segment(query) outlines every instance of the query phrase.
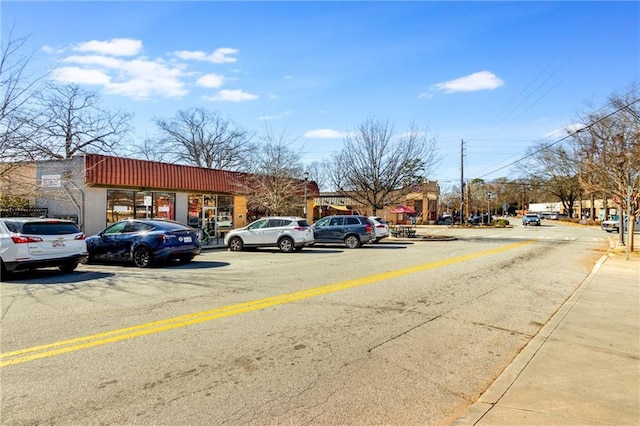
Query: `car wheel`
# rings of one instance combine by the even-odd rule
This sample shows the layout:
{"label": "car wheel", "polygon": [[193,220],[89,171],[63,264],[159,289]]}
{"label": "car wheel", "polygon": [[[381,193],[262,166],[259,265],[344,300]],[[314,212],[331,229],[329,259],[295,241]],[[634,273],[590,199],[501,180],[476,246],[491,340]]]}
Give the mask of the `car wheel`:
{"label": "car wheel", "polygon": [[243,248],[243,243],[241,238],[237,237],[232,237],[228,243],[230,251],[241,251]]}
{"label": "car wheel", "polygon": [[7,270],[3,262],[0,259],[0,281],[3,282],[7,281],[10,279],[11,273],[8,271]]}
{"label": "car wheel", "polygon": [[188,257],[183,257],[179,258],[179,263],[184,264],[186,264],[192,261],[193,259],[193,257],[191,256],[186,256]]}
{"label": "car wheel", "polygon": [[352,249],[357,248],[361,246],[360,240],[357,236],[353,235],[350,235],[345,238],[344,242],[346,247]]}
{"label": "car wheel", "polygon": [[141,268],[148,267],[151,263],[152,255],[149,249],[145,246],[141,246],[136,248],[133,255],[133,261],[135,265]]}
{"label": "car wheel", "polygon": [[71,262],[58,266],[58,268],[61,272],[65,273],[69,273],[73,271],[77,268],[78,264],[77,262]]}
{"label": "car wheel", "polygon": [[380,238],[374,238],[376,239],[372,239],[371,242],[375,244],[376,243],[377,243],[382,239]]}
{"label": "car wheel", "polygon": [[293,240],[287,237],[286,237],[279,239],[278,244],[279,250],[284,253],[289,253],[293,251],[295,246]]}

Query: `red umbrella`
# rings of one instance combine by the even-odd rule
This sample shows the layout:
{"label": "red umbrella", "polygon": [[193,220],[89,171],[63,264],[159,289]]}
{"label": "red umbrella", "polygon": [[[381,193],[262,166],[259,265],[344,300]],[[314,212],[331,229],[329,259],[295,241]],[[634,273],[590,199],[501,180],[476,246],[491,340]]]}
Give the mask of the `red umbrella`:
{"label": "red umbrella", "polygon": [[415,214],[416,212],[415,210],[409,207],[402,205],[401,205],[389,212],[392,214]]}

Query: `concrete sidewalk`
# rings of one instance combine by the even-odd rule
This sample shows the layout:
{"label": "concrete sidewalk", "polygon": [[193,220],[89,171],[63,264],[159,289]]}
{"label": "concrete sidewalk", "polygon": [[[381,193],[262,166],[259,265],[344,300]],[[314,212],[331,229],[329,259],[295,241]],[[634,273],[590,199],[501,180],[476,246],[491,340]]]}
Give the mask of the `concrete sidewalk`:
{"label": "concrete sidewalk", "polygon": [[633,254],[627,262],[624,252],[618,248],[599,260],[592,272],[585,281],[478,400],[452,424],[457,426],[464,425],[640,425],[640,256]]}

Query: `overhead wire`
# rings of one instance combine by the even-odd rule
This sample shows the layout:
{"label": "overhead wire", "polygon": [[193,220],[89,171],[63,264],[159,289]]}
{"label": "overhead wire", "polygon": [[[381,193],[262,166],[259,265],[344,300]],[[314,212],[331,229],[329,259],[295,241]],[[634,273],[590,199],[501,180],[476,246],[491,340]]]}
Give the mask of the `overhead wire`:
{"label": "overhead wire", "polygon": [[628,107],[638,102],[640,102],[640,98],[638,98],[621,107],[610,113],[587,125],[575,131],[568,134],[562,138],[558,140],[548,144],[522,157],[517,160],[483,175],[477,177],[482,178],[514,165],[529,158],[534,156],[539,153],[559,143],[564,141],[585,130],[590,128],[608,118],[614,115]]}
{"label": "overhead wire", "polygon": [[[503,110],[508,111],[505,115],[497,119],[492,126],[497,131],[499,125],[508,119],[515,120],[521,117],[533,107],[543,100],[563,82],[567,78],[565,77],[558,81],[551,87],[529,104],[524,109],[520,110],[526,102],[530,99],[545,85],[574,57],[579,53],[579,49],[574,49],[570,55],[563,55],[572,45],[577,44],[577,38],[568,44],[507,104]],[[546,78],[536,85],[532,92],[526,95],[523,100],[518,101],[536,81],[538,81],[549,69],[551,72]],[[619,31],[616,31],[616,34],[638,21],[638,17],[634,17],[621,26]],[[599,51],[603,46],[608,45],[609,39],[615,35],[613,34],[607,39],[601,40],[598,48],[593,50],[593,52]],[[552,69],[553,64],[561,57],[566,59],[556,67]],[[520,161],[521,160],[517,160],[493,171],[493,172],[501,170]],[[580,44],[589,45],[588,42],[596,36],[592,35]],[[518,154],[514,154],[499,162],[508,161]],[[489,136],[494,130],[490,130],[482,134],[485,137]],[[517,102],[517,103],[512,109],[510,106]],[[477,138],[472,138],[467,141],[473,141]],[[486,173],[481,176],[486,176],[492,173]],[[595,16],[592,21],[598,18]]]}

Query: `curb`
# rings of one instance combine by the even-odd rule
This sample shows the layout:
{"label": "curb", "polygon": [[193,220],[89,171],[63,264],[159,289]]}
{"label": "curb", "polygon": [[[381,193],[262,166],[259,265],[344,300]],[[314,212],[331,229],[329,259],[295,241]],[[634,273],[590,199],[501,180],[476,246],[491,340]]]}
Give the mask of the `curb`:
{"label": "curb", "polygon": [[451,424],[455,426],[474,425],[480,421],[503,397],[554,332],[572,310],[589,286],[605,261],[610,257],[608,252],[598,260],[589,274],[549,320],[516,356],[514,359],[480,397],[457,419]]}

